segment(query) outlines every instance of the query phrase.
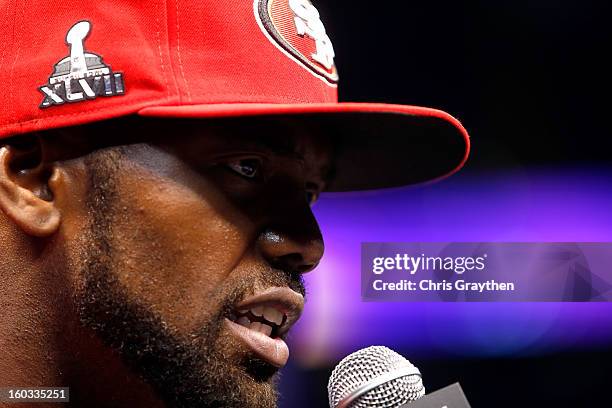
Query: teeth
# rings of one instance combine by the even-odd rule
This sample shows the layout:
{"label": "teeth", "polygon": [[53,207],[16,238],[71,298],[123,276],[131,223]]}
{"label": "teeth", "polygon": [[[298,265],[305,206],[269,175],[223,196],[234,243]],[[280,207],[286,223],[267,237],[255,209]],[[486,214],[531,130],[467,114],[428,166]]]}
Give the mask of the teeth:
{"label": "teeth", "polygon": [[[282,326],[285,316],[282,312],[273,307],[258,306],[247,310],[241,309],[237,310],[237,313],[245,315],[240,317],[236,320],[236,323],[255,331],[261,332],[267,336],[271,335],[274,326]],[[259,321],[251,321],[251,319],[256,320],[260,320],[259,317],[266,321],[263,323]],[[253,318],[254,315],[257,319]]]}
{"label": "teeth", "polygon": [[264,308],[263,306],[259,306],[251,309],[251,313],[256,316],[260,316],[259,317],[263,316],[263,312]]}
{"label": "teeth", "polygon": [[282,324],[283,318],[284,317],[283,313],[274,308],[269,307],[265,307],[263,311],[263,315],[265,319],[280,326]]}

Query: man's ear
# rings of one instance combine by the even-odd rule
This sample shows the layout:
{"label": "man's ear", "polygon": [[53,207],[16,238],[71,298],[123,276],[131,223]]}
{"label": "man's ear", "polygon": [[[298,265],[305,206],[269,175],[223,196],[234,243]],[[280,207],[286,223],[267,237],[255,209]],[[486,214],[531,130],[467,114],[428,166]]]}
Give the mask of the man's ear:
{"label": "man's ear", "polygon": [[29,135],[18,138],[18,142],[6,144],[0,147],[0,209],[22,230],[27,234],[38,237],[48,237],[58,230],[61,219],[60,213],[54,202],[53,187],[60,176],[60,172],[53,164],[45,163],[43,147],[43,143],[38,135]]}

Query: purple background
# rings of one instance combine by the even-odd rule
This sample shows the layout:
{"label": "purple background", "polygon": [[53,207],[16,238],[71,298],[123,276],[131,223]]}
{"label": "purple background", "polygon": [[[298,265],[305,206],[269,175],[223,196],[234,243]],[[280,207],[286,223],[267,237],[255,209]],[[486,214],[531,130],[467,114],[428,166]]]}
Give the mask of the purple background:
{"label": "purple background", "polygon": [[430,106],[446,110],[462,121],[472,136],[473,151],[465,169],[448,180],[434,185],[380,193],[326,196],[314,208],[325,234],[327,250],[320,268],[307,276],[310,294],[305,314],[292,341],[292,356],[281,377],[281,408],[326,407],[326,380],[338,359],[362,346],[381,344],[393,347],[420,367],[429,391],[460,381],[473,407],[512,408],[522,406],[566,408],[600,406],[612,384],[607,367],[612,366],[612,305],[603,303],[469,303],[381,304],[360,302],[359,255],[361,241],[520,241],[612,242],[612,138],[609,109],[612,90],[610,48],[609,2],[598,1],[484,1],[388,2],[373,5],[372,0],[313,1],[320,11],[337,54],[336,59],[341,79],[339,94],[342,101],[374,101]]}
{"label": "purple background", "polygon": [[292,339],[292,358],[302,367],[326,366],[360,347],[378,344],[410,350],[410,358],[454,356],[516,356],[570,348],[581,349],[602,346],[612,343],[612,305],[604,303],[435,303],[363,303],[360,297],[360,243],[364,241],[569,241],[612,242],[612,167],[593,168],[556,168],[515,171],[464,172],[436,184],[381,192],[324,195],[314,209],[322,228],[326,244],[326,253],[320,266],[307,277],[308,300],[305,312]]}

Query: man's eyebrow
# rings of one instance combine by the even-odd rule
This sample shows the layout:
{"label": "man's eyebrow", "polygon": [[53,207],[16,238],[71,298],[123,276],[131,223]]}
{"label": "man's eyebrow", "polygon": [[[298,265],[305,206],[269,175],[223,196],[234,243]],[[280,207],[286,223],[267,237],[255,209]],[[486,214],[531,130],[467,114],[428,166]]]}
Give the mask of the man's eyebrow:
{"label": "man's eyebrow", "polygon": [[297,159],[304,160],[304,156],[298,151],[297,147],[292,139],[288,138],[260,138],[256,139],[245,139],[248,144],[271,151],[271,152],[280,156],[284,156]]}
{"label": "man's eyebrow", "polygon": [[[284,139],[280,138],[265,138],[251,139],[245,138],[245,140],[248,145],[269,150],[273,153],[278,155],[297,159],[303,161],[305,160],[304,156],[299,152],[293,139],[287,138]],[[334,162],[328,164],[330,165],[322,169],[322,180],[325,186],[328,186],[334,179],[336,175],[336,167]]]}

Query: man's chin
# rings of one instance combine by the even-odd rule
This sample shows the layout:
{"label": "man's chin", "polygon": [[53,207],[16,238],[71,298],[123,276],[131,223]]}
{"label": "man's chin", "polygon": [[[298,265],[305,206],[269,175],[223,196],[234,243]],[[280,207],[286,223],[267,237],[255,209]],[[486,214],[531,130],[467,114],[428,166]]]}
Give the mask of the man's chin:
{"label": "man's chin", "polygon": [[161,319],[148,309],[130,301],[121,290],[105,283],[91,289],[81,301],[80,313],[83,324],[93,329],[106,345],[118,351],[127,366],[153,388],[167,407],[179,407],[183,408],[209,406],[225,407],[276,408],[277,396],[275,383],[277,368],[255,357],[250,350],[223,330],[222,318],[213,319],[199,331],[195,341],[188,341],[169,332]]}
{"label": "man's chin", "polygon": [[276,407],[278,395],[277,390],[278,369],[263,361],[255,358],[250,360],[243,366],[244,372],[244,376],[241,380],[235,379],[236,390],[241,394],[242,403],[235,406],[264,408]]}
{"label": "man's chin", "polygon": [[[278,368],[254,356],[239,344],[223,341],[223,337],[203,339],[200,344],[187,344],[174,338],[154,327],[145,327],[141,325],[138,331],[139,335],[120,334],[123,342],[120,353],[124,362],[146,382],[150,384],[168,407],[179,407],[183,408],[209,406],[221,407],[270,408],[277,406],[277,393],[276,388]],[[107,345],[110,338],[106,337]],[[110,344],[117,344],[111,340]]]}
{"label": "man's chin", "polygon": [[249,357],[244,360],[243,366],[245,369],[245,373],[257,383],[268,384],[272,386],[276,385],[277,374],[279,369],[276,367],[258,358],[254,357]]}
{"label": "man's chin", "polygon": [[[233,402],[225,401],[226,405],[218,405],[223,407],[227,406],[263,408],[277,407],[277,384],[279,368],[260,358],[242,343],[231,337],[226,337],[221,329],[221,334],[217,339],[213,354],[218,357],[214,359],[221,364],[214,371],[219,369],[218,378],[225,377],[224,381],[229,385],[229,391],[237,399]],[[213,372],[209,371],[201,380],[210,382]],[[211,356],[207,355],[206,360],[210,361]],[[224,388],[221,384],[217,388]]]}

